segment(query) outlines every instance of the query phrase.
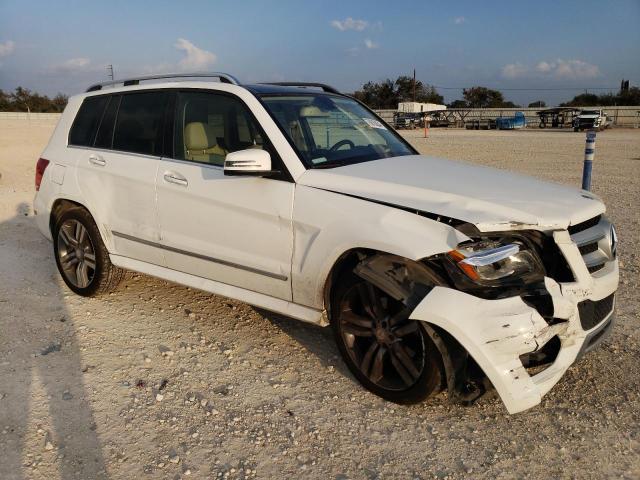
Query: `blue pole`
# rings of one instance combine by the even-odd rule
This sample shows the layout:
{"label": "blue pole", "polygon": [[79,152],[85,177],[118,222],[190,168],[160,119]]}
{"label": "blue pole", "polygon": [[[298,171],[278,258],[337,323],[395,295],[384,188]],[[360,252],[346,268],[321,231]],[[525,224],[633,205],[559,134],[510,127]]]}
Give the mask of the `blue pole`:
{"label": "blue pole", "polygon": [[595,154],[595,150],[596,130],[588,130],[586,136],[585,154],[583,167],[582,188],[584,190],[591,190],[592,164]]}

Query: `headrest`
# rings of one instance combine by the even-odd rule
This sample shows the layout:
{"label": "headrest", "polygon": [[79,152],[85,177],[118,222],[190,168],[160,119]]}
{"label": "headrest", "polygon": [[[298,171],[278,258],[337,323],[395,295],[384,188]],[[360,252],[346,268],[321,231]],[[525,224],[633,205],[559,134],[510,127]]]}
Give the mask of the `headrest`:
{"label": "headrest", "polygon": [[216,143],[214,139],[209,139],[207,133],[204,123],[198,122],[191,122],[186,125],[184,133],[184,139],[186,150],[205,150],[212,146]]}
{"label": "headrest", "polygon": [[300,109],[300,117],[328,117],[331,115],[327,112],[322,112],[318,107],[314,106],[305,106]]}

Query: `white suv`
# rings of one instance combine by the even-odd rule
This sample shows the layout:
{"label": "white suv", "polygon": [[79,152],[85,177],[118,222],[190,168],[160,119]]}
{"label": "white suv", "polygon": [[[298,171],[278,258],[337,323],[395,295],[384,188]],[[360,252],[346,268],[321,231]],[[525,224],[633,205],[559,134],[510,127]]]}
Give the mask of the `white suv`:
{"label": "white suv", "polygon": [[67,287],[81,295],[95,295],[115,288],[126,268],[232,298],[318,325],[331,325],[345,362],[364,387],[398,404],[417,402],[446,387],[452,400],[470,403],[493,384],[511,414],[535,406],[579,356],[595,346],[611,328],[618,277],[615,230],[604,215],[605,205],[593,194],[493,169],[418,155],[414,148],[364,105],[326,85],[297,83],[241,85],[227,74],[195,74],[141,78],[93,86],[85,93],[71,98],[37,166],[35,207],[39,228],[53,243],[56,262]]}

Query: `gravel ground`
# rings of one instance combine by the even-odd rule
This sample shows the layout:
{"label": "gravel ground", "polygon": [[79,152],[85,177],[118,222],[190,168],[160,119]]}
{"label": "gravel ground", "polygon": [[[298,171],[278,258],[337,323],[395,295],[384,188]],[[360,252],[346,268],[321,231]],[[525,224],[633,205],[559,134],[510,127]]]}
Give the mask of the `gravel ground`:
{"label": "gravel ground", "polygon": [[[64,287],[55,269],[51,245],[36,231],[32,209],[34,164],[54,125],[2,120],[0,124],[0,435],[0,479],[109,478],[513,478],[639,478],[640,356],[638,297],[640,258],[633,244],[640,239],[640,130],[605,131],[598,138],[593,190],[603,197],[619,230],[622,273],[616,330],[603,346],[572,367],[538,407],[510,417],[496,394],[488,394],[472,407],[450,405],[444,392],[428,403],[406,408],[388,403],[361,389],[340,360],[329,330],[306,325],[243,304],[133,273],[114,294],[94,300],[77,297]],[[469,132],[461,130],[432,130],[428,140],[418,131],[404,133],[421,152],[515,170],[562,183],[579,185],[584,135],[567,132]]]}

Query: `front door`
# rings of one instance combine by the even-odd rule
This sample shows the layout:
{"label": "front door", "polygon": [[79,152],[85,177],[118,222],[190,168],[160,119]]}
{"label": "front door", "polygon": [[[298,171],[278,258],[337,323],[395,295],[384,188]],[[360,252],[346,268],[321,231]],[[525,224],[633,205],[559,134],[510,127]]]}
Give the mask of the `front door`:
{"label": "front door", "polygon": [[176,94],[173,158],[162,158],[157,175],[157,200],[160,230],[167,266],[172,269],[291,301],[291,259],[293,242],[292,211],[295,184],[285,178],[237,177],[224,175],[223,164],[226,153],[249,148],[260,148],[269,151],[276,169],[280,163],[277,154],[244,103],[236,97],[228,94],[185,90]]}

